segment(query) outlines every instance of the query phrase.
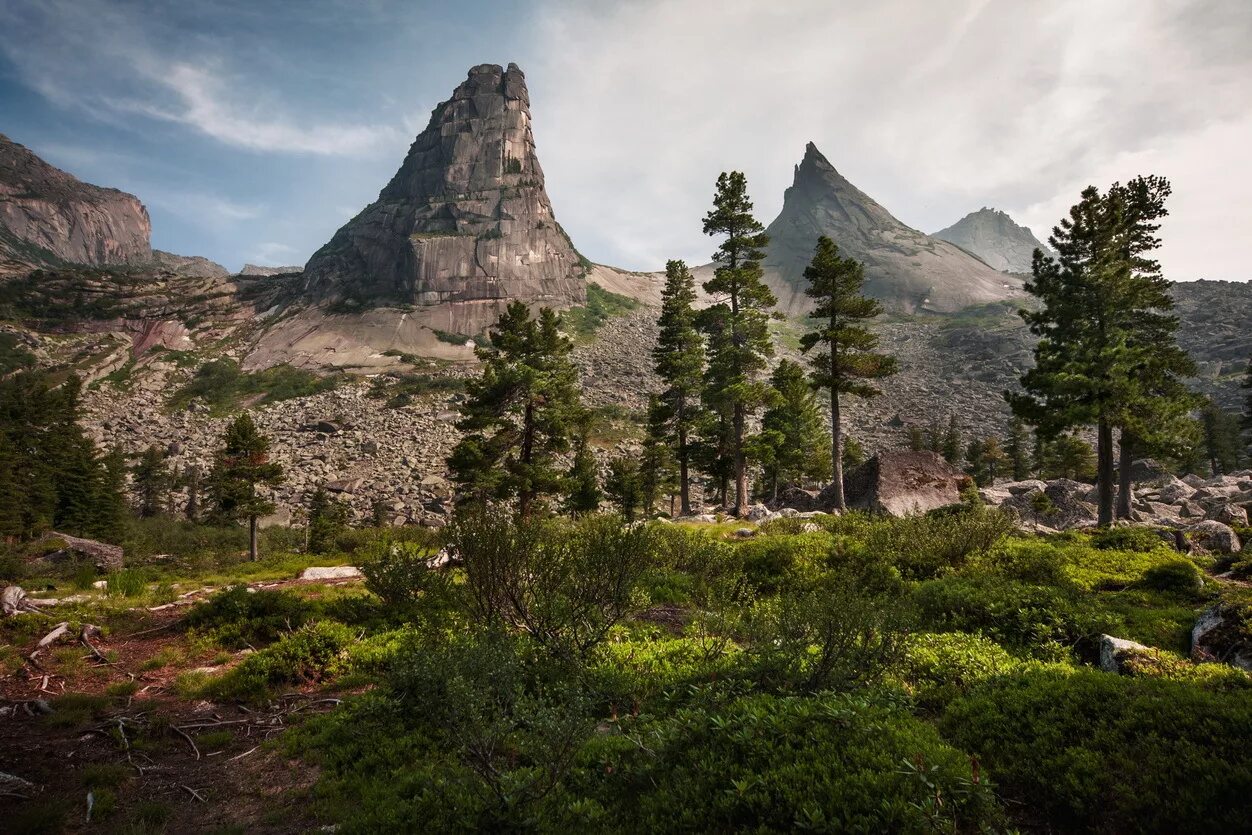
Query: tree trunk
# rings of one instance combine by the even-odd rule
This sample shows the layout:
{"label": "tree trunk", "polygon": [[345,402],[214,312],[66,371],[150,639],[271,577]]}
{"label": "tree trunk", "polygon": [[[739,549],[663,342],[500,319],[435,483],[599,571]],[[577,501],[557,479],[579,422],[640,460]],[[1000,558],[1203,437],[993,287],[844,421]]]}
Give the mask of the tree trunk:
{"label": "tree trunk", "polygon": [[687,442],[687,432],[681,406],[680,409],[678,436],[679,484],[680,512],[683,517],[691,515],[689,488],[688,457]]}
{"label": "tree trunk", "polygon": [[846,510],[846,504],[843,481],[842,442],[842,436],[840,406],[837,389],[832,385],[830,396],[831,416],[833,492],[833,508],[841,511]]}
{"label": "tree trunk", "polygon": [[745,423],[744,408],[742,404],[736,404],[734,412],[734,441],[733,448],[735,471],[735,516],[741,518],[746,516],[748,512],[748,501],[746,460],[743,445],[744,423]]}
{"label": "tree trunk", "polygon": [[1132,494],[1131,469],[1134,443],[1134,439],[1124,428],[1120,434],[1120,442],[1118,480],[1118,488],[1116,508],[1116,517],[1120,519],[1130,519]]}
{"label": "tree trunk", "polygon": [[1114,491],[1113,476],[1112,426],[1104,419],[1100,419],[1098,426],[1097,451],[1097,473],[1098,517],[1097,524],[1101,527],[1109,527],[1113,518],[1113,495]]}
{"label": "tree trunk", "polygon": [[251,560],[255,561],[259,559],[258,548],[258,519],[255,515],[249,517],[249,555]]}

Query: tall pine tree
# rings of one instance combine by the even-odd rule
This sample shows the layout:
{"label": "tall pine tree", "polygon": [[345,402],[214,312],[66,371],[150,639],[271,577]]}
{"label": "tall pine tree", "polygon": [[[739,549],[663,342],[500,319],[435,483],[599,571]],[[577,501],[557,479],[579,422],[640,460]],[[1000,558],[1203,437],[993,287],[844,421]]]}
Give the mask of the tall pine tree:
{"label": "tall pine tree", "polygon": [[768,239],[763,226],[752,214],[752,204],[747,194],[746,178],[738,171],[719,175],[713,209],[704,217],[704,234],[725,237],[713,257],[717,265],[712,278],[702,286],[717,301],[700,317],[706,324],[708,362],[706,385],[712,406],[729,421],[729,451],[735,484],[735,515],[745,516],[748,508],[746,437],[748,419],[769,400],[769,388],[760,378],[773,351],[768,324],[776,299],[764,282],[761,262]]}
{"label": "tall pine tree", "polygon": [[1097,435],[1098,523],[1108,526],[1114,514],[1113,434],[1119,427],[1131,437],[1146,430],[1141,417],[1163,407],[1162,402],[1186,396],[1177,379],[1185,370],[1185,356],[1180,356],[1173,338],[1177,325],[1165,280],[1151,254],[1161,244],[1156,235],[1171,188],[1165,179],[1151,176],[1113,184],[1104,195],[1093,186],[1084,190],[1080,201],[1053,231],[1050,241],[1059,258],[1046,257],[1037,249],[1026,289],[1043,303],[1039,310],[1021,312],[1032,332],[1040,338],[1035,350],[1035,366],[1022,377],[1023,392],[1005,394],[1016,414],[1036,425],[1048,438],[1077,426],[1096,426]]}
{"label": "tall pine tree", "polygon": [[489,334],[490,346],[475,350],[483,365],[482,375],[470,382],[458,426],[466,434],[447,460],[453,477],[460,487],[463,501],[515,500],[518,517],[529,518],[539,501],[564,490],[564,474],[556,468],[555,455],[569,450],[572,432],[583,410],[579,399],[576,370],[570,359],[573,345],[560,331],[561,319],[547,307],[533,320],[525,303],[512,301]]}
{"label": "tall pine tree", "polygon": [[269,440],[260,433],[250,415],[246,411],[233,421],[225,431],[221,447],[215,456],[213,467],[208,479],[208,490],[213,506],[213,517],[220,522],[232,523],[247,521],[249,529],[249,555],[252,560],[258,559],[258,518],[273,512],[274,504],[257,493],[259,487],[272,487],[282,482],[283,475],[281,466],[269,460]]}
{"label": "tall pine tree", "polygon": [[653,354],[656,372],[666,386],[659,399],[667,411],[663,426],[671,440],[676,464],[680,515],[691,515],[690,480],[693,435],[701,419],[700,396],[704,366],[704,344],[697,327],[697,317],[693,306],[696,298],[694,279],[684,261],[672,260],[667,263],[660,315],[658,319],[659,335]]}
{"label": "tall pine tree", "polygon": [[762,418],[761,445],[766,448],[763,492],[776,499],[781,488],[830,478],[832,465],[830,441],[812,388],[802,366],[789,360],[782,360],[773,372],[770,382],[777,393],[775,401],[765,412]]}
{"label": "tall pine tree", "polygon": [[1014,417],[1010,423],[1008,439],[1004,447],[1013,480],[1020,481],[1029,478],[1031,471],[1031,456],[1028,448],[1029,438],[1025,423],[1020,418]]}
{"label": "tall pine tree", "polygon": [[132,469],[132,486],[138,497],[138,515],[145,518],[156,516],[167,511],[169,494],[173,487],[173,477],[162,450],[155,446],[149,446],[141,456],[139,461]]}
{"label": "tall pine tree", "polygon": [[877,301],[861,295],[864,279],[863,265],[853,259],[839,256],[837,247],[829,237],[821,236],[818,240],[814,257],[803,273],[807,282],[806,294],[818,302],[812,316],[821,323],[818,330],[805,334],[801,339],[802,350],[807,353],[820,346],[821,350],[811,358],[813,385],[829,392],[833,503],[836,509],[843,510],[846,506],[843,481],[843,431],[840,397],[846,395],[872,399],[881,392],[870,382],[896,373],[898,367],[895,358],[875,352],[879,339],[863,324],[883,311]]}

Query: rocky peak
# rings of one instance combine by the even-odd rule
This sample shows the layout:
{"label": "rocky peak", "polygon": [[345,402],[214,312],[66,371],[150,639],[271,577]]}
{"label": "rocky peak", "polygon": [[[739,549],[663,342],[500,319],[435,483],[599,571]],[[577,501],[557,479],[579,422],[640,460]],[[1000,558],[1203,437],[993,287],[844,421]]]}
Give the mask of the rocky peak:
{"label": "rocky peak", "polygon": [[991,266],[1001,271],[1025,274],[1030,272],[1034,249],[1040,249],[1047,255],[1054,254],[1047,246],[1038,240],[1029,228],[1017,224],[1007,213],[993,208],[985,207],[969,214],[953,225],[934,233],[934,237],[950,242],[974,254]]}
{"label": "rocky peak", "polygon": [[555,219],[535,149],[525,77],[519,67],[485,64],[474,67],[449,99],[435,108],[427,127],[415,140],[399,170],[373,203],[342,228],[304,267],[303,294],[314,301],[350,300],[367,307],[406,305],[455,308],[449,315],[459,332],[474,332],[491,323],[504,303],[515,299],[562,308],[585,301],[584,270],[579,256]]}
{"label": "rocky peak", "polygon": [[812,257],[817,238],[825,234],[835,241],[843,254],[860,260],[865,267],[867,293],[883,301],[890,308],[909,312],[917,310],[950,311],[1020,295],[1021,280],[999,273],[975,256],[947,242],[926,235],[902,223],[885,208],[842,176],[810,141],[800,164],[796,166],[793,183],[785,192],[783,209],[767,230],[772,239],[764,266],[782,306],[788,313],[800,313],[812,305],[803,294],[803,270]]}
{"label": "rocky peak", "polygon": [[151,260],[150,236],[151,226],[147,211],[137,198],[119,190],[89,185],[54,167],[23,146],[0,134],[0,272],[21,272],[29,268],[67,263],[99,266],[143,262]]}

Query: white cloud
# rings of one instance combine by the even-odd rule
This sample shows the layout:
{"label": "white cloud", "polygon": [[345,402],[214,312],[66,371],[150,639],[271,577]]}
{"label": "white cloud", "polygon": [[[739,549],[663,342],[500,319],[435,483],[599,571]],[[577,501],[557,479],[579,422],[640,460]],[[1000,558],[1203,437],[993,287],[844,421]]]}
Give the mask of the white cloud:
{"label": "white cloud", "polygon": [[669,256],[705,261],[713,246],[699,233],[717,172],[735,167],[747,173],[759,216],[767,222],[775,216],[805,142],[812,139],[840,171],[908,223],[928,231],[946,226],[968,211],[991,204],[1019,214],[1043,236],[1088,181],[1103,185],[1144,172],[1171,176],[1177,189],[1163,259],[1176,277],[1247,277],[1242,241],[1220,228],[1204,228],[1219,205],[1237,196],[1235,218],[1245,217],[1252,180],[1244,149],[1252,145],[1247,103],[1252,97],[1252,5],[1216,2],[1183,4],[1161,0],[1063,0],[1045,5],[986,0],[941,3],[895,0],[872,4],[803,0],[767,4],[735,0],[643,0],[634,3],[578,3],[550,2],[536,30],[538,62],[528,69],[538,142],[558,216],[579,245],[595,257],[637,268],[657,268]]}
{"label": "white cloud", "polygon": [[256,151],[338,155],[365,154],[396,140],[398,127],[325,123],[293,117],[280,102],[275,102],[254,88],[247,77],[225,71],[231,56],[213,51],[213,44],[181,47],[174,39],[189,33],[155,31],[154,19],[132,8],[90,0],[40,0],[13,0],[0,7],[0,48],[27,85],[60,106],[76,108],[111,123],[135,127],[135,116],[175,123],[228,145]]}

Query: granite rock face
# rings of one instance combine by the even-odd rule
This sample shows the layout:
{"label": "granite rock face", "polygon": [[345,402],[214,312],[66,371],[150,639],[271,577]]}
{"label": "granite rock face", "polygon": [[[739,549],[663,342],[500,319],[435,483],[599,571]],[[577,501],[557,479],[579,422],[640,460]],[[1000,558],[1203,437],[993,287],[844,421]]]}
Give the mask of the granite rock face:
{"label": "granite rock face", "polygon": [[33,267],[61,265],[65,263],[98,266],[146,262],[152,258],[150,243],[151,226],[147,211],[137,198],[122,191],[90,185],[50,165],[23,146],[0,134],[0,273],[21,273]]}
{"label": "granite rock face", "polygon": [[450,99],[434,109],[428,126],[416,139],[400,169],[374,202],[340,229],[305,265],[302,296],[311,301],[350,301],[365,307],[413,305],[419,307],[456,306],[459,331],[470,333],[493,322],[506,301],[519,300],[560,308],[585,301],[584,267],[569,240],[554,218],[532,136],[528,93],[523,73],[511,63],[506,70],[495,64],[475,66]]}
{"label": "granite rock face", "polygon": [[969,214],[953,225],[934,233],[933,237],[952,243],[978,257],[997,270],[1011,273],[1030,274],[1034,249],[1041,249],[1045,255],[1055,255],[1028,227],[1020,226],[1005,212],[985,207]]}
{"label": "granite rock face", "polygon": [[802,162],[796,167],[793,185],[785,192],[783,209],[767,230],[771,239],[764,265],[782,311],[795,315],[812,307],[804,292],[803,270],[812,259],[818,236],[827,235],[837,244],[842,255],[855,258],[865,264],[865,293],[883,301],[889,309],[906,312],[922,310],[945,312],[1022,296],[1022,279],[1000,272],[954,244],[924,234],[906,225],[837,172],[812,143],[808,144]]}

